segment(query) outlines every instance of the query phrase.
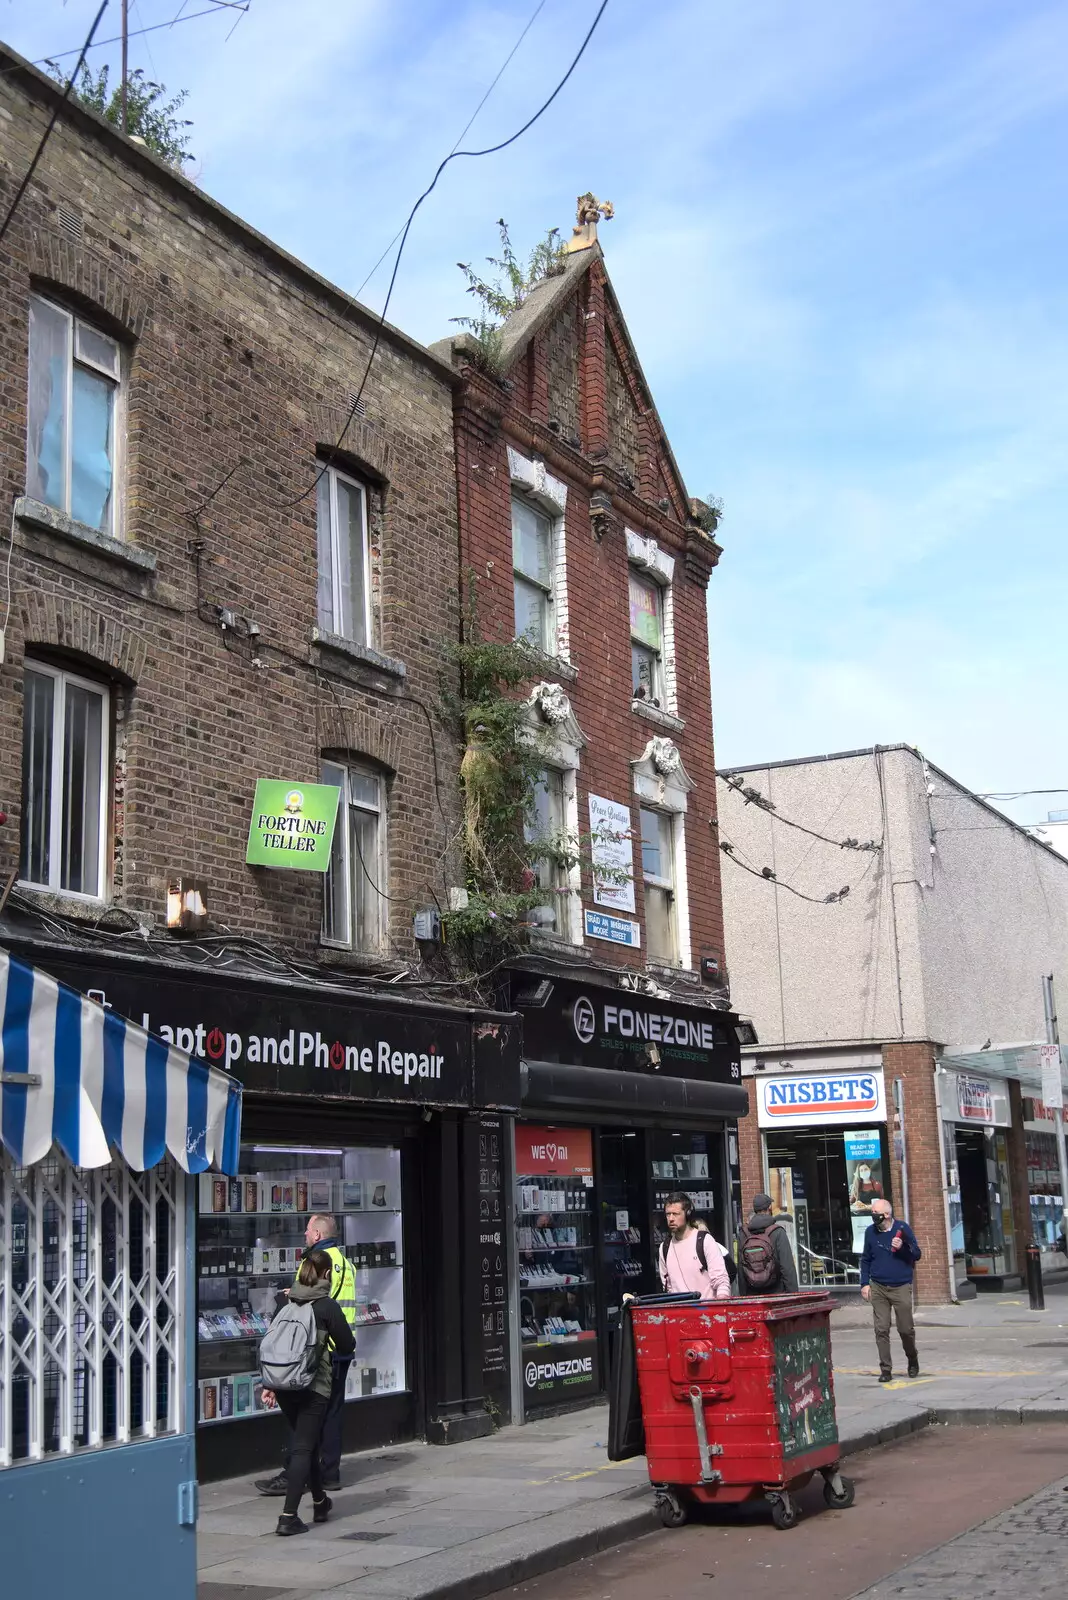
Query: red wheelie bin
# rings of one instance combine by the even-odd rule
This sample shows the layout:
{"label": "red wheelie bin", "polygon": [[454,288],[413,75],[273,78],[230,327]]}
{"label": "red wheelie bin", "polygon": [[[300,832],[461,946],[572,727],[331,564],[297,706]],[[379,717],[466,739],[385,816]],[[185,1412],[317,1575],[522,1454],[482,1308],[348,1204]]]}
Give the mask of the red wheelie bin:
{"label": "red wheelie bin", "polygon": [[[853,1504],[854,1485],[842,1476],[833,1387],[829,1319],[834,1302],[820,1290],[702,1302],[691,1296],[654,1296],[634,1300],[626,1307],[615,1380],[608,1455],[617,1460],[644,1451],[660,1517],[665,1526],[681,1526],[694,1503],[720,1503],[765,1498],[777,1528],[792,1528],[798,1517],[792,1495],[818,1472],[824,1477],[824,1498],[831,1507],[845,1508]],[[640,1401],[640,1420],[625,1369],[631,1365]]]}

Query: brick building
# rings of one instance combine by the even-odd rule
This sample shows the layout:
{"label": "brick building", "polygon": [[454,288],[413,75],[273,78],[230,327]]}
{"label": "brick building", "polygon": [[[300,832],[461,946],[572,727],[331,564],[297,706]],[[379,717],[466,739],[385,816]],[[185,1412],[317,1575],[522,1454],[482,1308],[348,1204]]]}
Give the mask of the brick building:
{"label": "brick building", "polygon": [[[359,401],[378,319],[79,105],[66,104],[0,249],[3,404],[0,414],[0,482],[6,501],[0,591],[1,938],[14,953],[243,1079],[247,1146],[229,1214],[201,1216],[198,1326],[202,1472],[211,1475],[269,1462],[281,1433],[255,1400],[255,1341],[239,1318],[266,1315],[311,1211],[337,1212],[341,1241],[358,1268],[362,1331],[345,1426],[364,1443],[422,1432],[443,1439],[487,1428],[482,1364],[505,1368],[504,1343],[463,1322],[479,1217],[475,1105],[518,1103],[517,1030],[465,1005],[461,986],[436,987],[420,969],[411,915],[444,897],[456,818],[457,751],[436,715],[445,642],[456,633],[457,539],[451,368],[387,324]],[[0,76],[0,177],[7,206],[61,97],[54,83],[5,51]],[[334,834],[316,872],[275,849],[275,868],[247,864],[250,823],[285,842],[315,840],[311,785],[322,785]],[[258,779],[277,780],[284,797],[254,802]],[[262,1245],[265,1268],[249,1277],[247,1264]]]}
{"label": "brick building", "polygon": [[[716,804],[705,593],[720,554],[709,509],[688,497],[609,279],[596,231],[601,207],[585,195],[569,250],[505,323],[491,371],[470,334],[435,345],[462,377],[454,402],[461,565],[476,594],[478,630],[483,639],[524,639],[532,652],[528,713],[546,754],[537,794],[537,824],[584,841],[585,862],[547,874],[528,949],[507,974],[506,996],[524,1016],[525,1119],[516,1129],[515,1163],[520,1195],[536,1196],[539,1177],[597,1181],[602,1227],[599,1241],[579,1207],[577,1250],[605,1248],[603,1277],[575,1292],[563,1321],[578,1341],[612,1334],[623,1288],[652,1284],[665,1195],[681,1185],[729,1243],[737,1204],[738,1043],[725,980],[719,856],[710,822]],[[540,1229],[521,1228],[520,1294],[526,1406],[562,1399],[562,1385],[539,1377],[539,1342],[562,1329],[542,1308],[560,1292],[540,1271]],[[597,1386],[597,1359],[592,1358],[576,1388]],[[615,862],[628,881],[598,875],[598,865]],[[566,1151],[556,1169],[544,1151]]]}
{"label": "brick building", "polygon": [[806,1281],[856,1288],[867,1202],[881,1189],[916,1229],[925,1255],[917,1271],[917,1296],[928,1303],[1021,1284],[1029,1244],[1040,1244],[1044,1272],[1064,1269],[1057,1242],[1064,1208],[1066,1157],[1057,1093],[1041,1072],[1041,1047],[1047,1040],[1044,981],[1063,987],[1067,957],[1068,871],[1065,859],[909,747],[900,745],[737,769],[720,777],[718,816],[725,861],[724,898],[735,1001],[753,1019],[759,1041],[742,1050],[752,1113],[740,1127],[744,1189],[768,1187],[793,1219]]}

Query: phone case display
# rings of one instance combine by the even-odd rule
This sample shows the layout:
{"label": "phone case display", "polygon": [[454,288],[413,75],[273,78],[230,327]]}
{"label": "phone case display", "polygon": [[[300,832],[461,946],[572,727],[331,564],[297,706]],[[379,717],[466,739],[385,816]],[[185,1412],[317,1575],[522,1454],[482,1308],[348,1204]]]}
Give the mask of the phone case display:
{"label": "phone case display", "polygon": [[676,1191],[688,1194],[692,1202],[695,1216],[701,1217],[712,1226],[716,1195],[712,1186],[707,1135],[682,1136],[656,1133],[654,1137],[654,1155],[652,1159],[653,1200],[652,1237],[654,1257],[668,1236],[664,1215],[664,1208],[670,1195]]}
{"label": "phone case display", "polygon": [[265,1412],[258,1368],[258,1344],[292,1283],[305,1249],[305,1230],[310,1217],[318,1213],[335,1217],[338,1244],[355,1267],[357,1305],[356,1352],[347,1374],[346,1398],[353,1400],[406,1389],[400,1154],[396,1148],[300,1149],[256,1145],[242,1147],[239,1176],[228,1179],[202,1173],[199,1182],[198,1277],[198,1421],[207,1424]]}
{"label": "phone case display", "polygon": [[592,1137],[589,1130],[538,1129],[528,1124],[516,1124],[516,1232],[525,1406],[563,1401],[598,1387],[595,1222],[592,1167]]}

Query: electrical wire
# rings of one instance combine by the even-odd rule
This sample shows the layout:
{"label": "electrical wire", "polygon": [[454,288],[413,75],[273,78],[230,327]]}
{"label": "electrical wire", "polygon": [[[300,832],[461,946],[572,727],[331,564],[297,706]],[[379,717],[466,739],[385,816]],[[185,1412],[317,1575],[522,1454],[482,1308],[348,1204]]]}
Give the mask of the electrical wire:
{"label": "electrical wire", "polygon": [[[501,152],[519,140],[550,108],[575,72],[609,4],[609,0],[602,0],[591,24],[568,68],[551,93],[538,109],[515,133],[497,144],[477,150],[453,150],[441,161],[430,183],[413,205],[403,230],[382,310],[377,320],[371,348],[359,387],[353,399],[333,452],[339,452],[358,412],[380,342],[404,252],[412,225],[421,206],[434,190],[445,169],[451,161],[463,158],[479,158]],[[261,503],[277,509],[292,510],[317,490],[320,481],[329,468],[329,461],[323,463],[310,485],[296,497],[282,501],[269,501],[260,495]],[[217,489],[191,515],[194,519],[215,496]]]}
{"label": "electrical wire", "polygon": [[0,241],[2,241],[42,157],[64,104],[68,101],[96,31],[107,8],[108,0],[103,0],[79,53],[77,63],[59,101],[53,109],[52,115],[42,136],[27,171],[12,200],[0,228]]}
{"label": "electrical wire", "polygon": [[[539,0],[538,4],[515,44],[482,97],[452,148],[451,154],[456,151],[474,123],[544,7],[546,0]],[[403,231],[403,226],[393,237],[356,291],[354,298],[358,299],[368,284],[400,238]]]}
{"label": "electrical wire", "polygon": [[719,775],[729,789],[743,798],[746,804],[753,804],[782,823],[815,839],[843,849],[866,851],[881,849],[882,845],[873,841],[862,842],[852,838],[837,840],[790,819],[781,814],[775,804],[753,787],[745,784],[739,774],[721,773]]}
{"label": "electrical wire", "polygon": [[[813,904],[820,905],[841,904],[852,892],[851,886],[847,885],[822,897],[810,895],[779,878],[769,866],[759,869],[749,865],[738,856],[733,845],[728,841],[721,838],[719,847],[722,853],[742,870],[759,880],[774,884],[801,899]],[[856,885],[852,886],[857,888],[871,870],[871,861]],[[873,851],[873,862],[876,855]]]}
{"label": "electrical wire", "polygon": [[[214,4],[202,11],[183,15],[181,11],[169,21],[146,26],[127,32],[126,39],[131,40],[152,32],[172,28],[179,23],[188,22],[224,11],[246,11],[252,0],[239,3],[235,0],[214,0]],[[76,53],[75,48],[35,59],[31,64],[38,67],[62,60]],[[98,41],[91,47],[100,48],[122,42],[122,34]],[[22,70],[18,67],[6,69],[9,73]],[[80,68],[80,61],[75,74]]]}

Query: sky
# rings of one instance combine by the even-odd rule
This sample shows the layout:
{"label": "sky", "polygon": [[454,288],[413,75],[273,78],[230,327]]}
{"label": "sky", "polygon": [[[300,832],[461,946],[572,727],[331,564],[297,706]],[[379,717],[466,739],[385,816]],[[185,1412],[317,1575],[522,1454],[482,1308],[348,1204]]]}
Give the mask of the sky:
{"label": "sky", "polygon": [[[723,497],[722,559],[709,588],[711,659],[718,764],[737,765],[906,741],[978,792],[1053,788],[1068,772],[1065,732],[1068,441],[1068,163],[1068,7],[1060,0],[658,0],[611,0],[582,65],[544,118],[507,152],[453,162],[414,223],[389,318],[428,343],[468,308],[456,263],[492,254],[501,215],[520,249],[574,220],[574,196],[590,188],[617,208],[600,230],[610,274],[690,493]],[[596,0],[263,0],[198,18],[213,0],[130,0],[132,30],[181,16],[181,22],[132,40],[130,62],[188,95],[197,183],[260,230],[378,310],[390,264],[364,282],[534,14],[531,27],[462,147],[493,145],[519,128],[557,82],[595,14]],[[0,0],[0,33],[31,59],[79,47],[100,0]],[[1068,804],[1068,794],[1028,797],[1006,809],[1026,823]],[[119,0],[111,0],[99,37],[118,32]],[[115,45],[91,58],[118,61]]]}

